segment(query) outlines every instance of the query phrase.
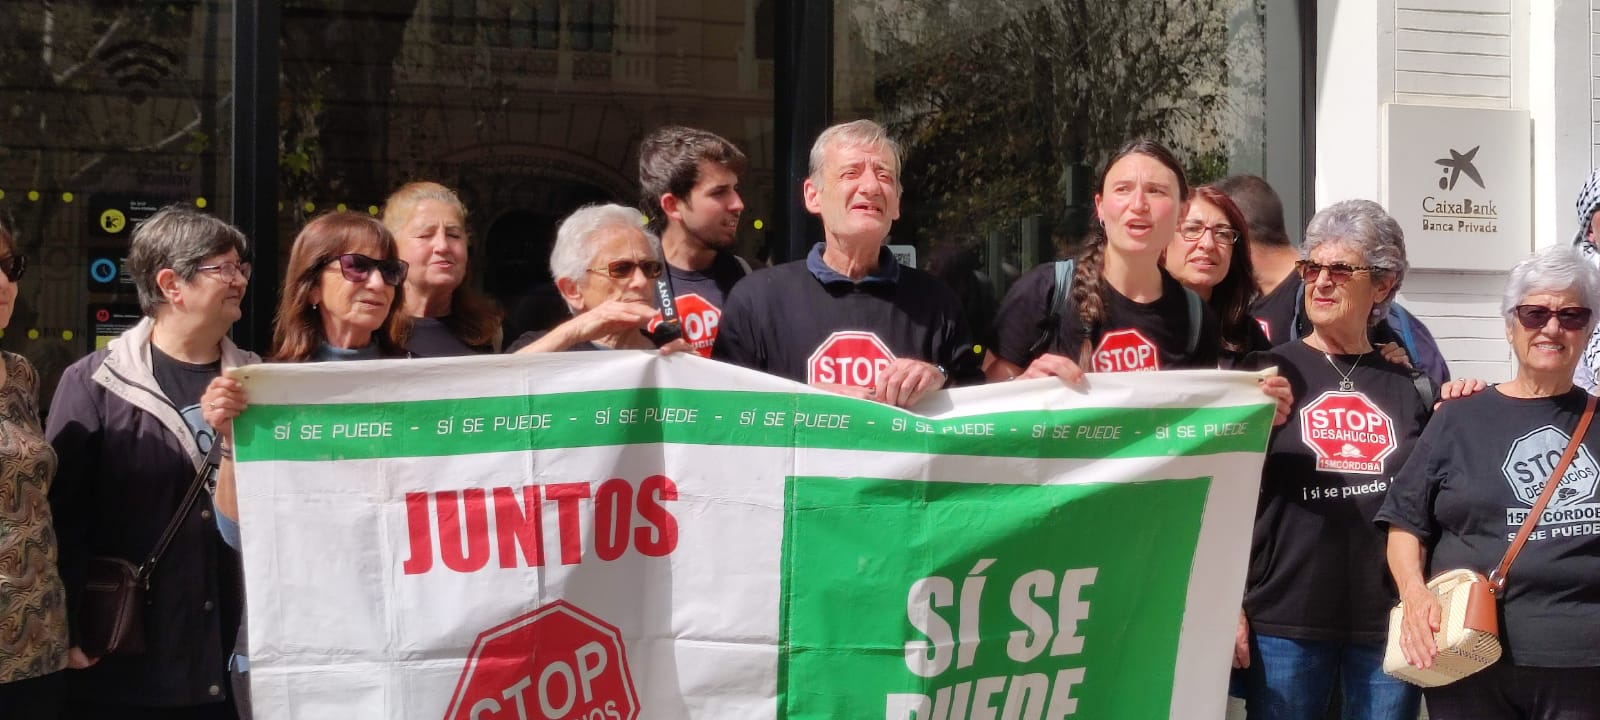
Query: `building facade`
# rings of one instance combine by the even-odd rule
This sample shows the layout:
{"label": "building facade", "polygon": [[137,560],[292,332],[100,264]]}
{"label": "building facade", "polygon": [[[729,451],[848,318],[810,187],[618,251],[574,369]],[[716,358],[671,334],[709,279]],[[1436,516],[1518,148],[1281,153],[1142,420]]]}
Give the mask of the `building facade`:
{"label": "building facade", "polygon": [[[798,202],[810,141],[829,122],[872,116],[906,143],[904,216],[890,239],[926,260],[944,252],[969,254],[988,297],[999,297],[1017,274],[1072,247],[1085,232],[1097,166],[1132,136],[1156,137],[1175,149],[1196,183],[1241,171],[1263,175],[1284,195],[1290,227],[1301,227],[1315,208],[1352,196],[1417,205],[1409,190],[1433,192],[1436,209],[1407,237],[1420,261],[1400,292],[1405,303],[1430,324],[1457,375],[1505,379],[1512,369],[1497,305],[1504,267],[1483,265],[1573,236],[1573,200],[1597,153],[1594,48],[1600,0],[1284,0],[1007,0],[978,4],[920,0],[177,0],[130,2],[21,0],[0,5],[0,22],[16,40],[0,49],[0,202],[31,261],[15,316],[0,345],[31,357],[51,384],[61,369],[137,319],[137,305],[121,264],[131,226],[158,207],[175,202],[201,207],[240,224],[255,242],[257,271],[238,336],[247,347],[264,347],[288,244],[308,217],[335,208],[379,213],[386,193],[410,179],[433,179],[459,189],[471,212],[473,281],[510,308],[548,281],[547,256],[555,225],[568,212],[588,202],[637,202],[636,146],[646,132],[667,123],[701,126],[735,140],[750,156],[739,250],[750,258],[793,259],[819,238]],[[1406,140],[1405,123],[1500,127],[1470,163],[1511,168],[1477,182],[1457,178],[1448,198],[1430,189],[1442,166],[1403,158],[1404,152],[1450,154]],[[1494,232],[1473,211],[1494,194]],[[1489,112],[1463,124],[1433,112]],[[1506,187],[1521,162],[1526,188]]]}

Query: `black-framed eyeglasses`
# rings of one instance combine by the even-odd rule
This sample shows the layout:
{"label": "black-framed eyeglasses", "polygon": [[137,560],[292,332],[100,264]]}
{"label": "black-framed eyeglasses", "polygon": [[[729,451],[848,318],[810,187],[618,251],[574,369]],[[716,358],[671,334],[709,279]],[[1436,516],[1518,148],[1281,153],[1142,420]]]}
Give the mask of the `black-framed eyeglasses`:
{"label": "black-framed eyeglasses", "polygon": [[19,253],[0,259],[0,273],[3,273],[7,279],[14,283],[20,282],[23,276],[26,268],[26,256]]}
{"label": "black-framed eyeglasses", "polygon": [[252,267],[249,262],[226,262],[217,264],[200,266],[196,268],[196,272],[203,272],[218,278],[228,283],[238,280],[248,281],[251,275]]}
{"label": "black-framed eyeglasses", "polygon": [[636,270],[642,272],[647,279],[655,279],[661,276],[664,270],[664,266],[662,262],[654,260],[635,261],[629,260],[619,260],[608,263],[605,267],[597,268],[586,268],[590,272],[605,275],[613,279],[622,280],[630,278]]}
{"label": "black-framed eyeglasses", "polygon": [[374,270],[378,272],[386,285],[397,287],[405,280],[409,267],[405,261],[394,258],[380,260],[358,253],[345,253],[329,259],[328,263],[338,263],[341,273],[346,280],[358,284],[364,284],[369,280]]}
{"label": "black-framed eyeglasses", "polygon": [[1539,330],[1545,327],[1552,316],[1556,318],[1560,329],[1574,331],[1585,329],[1592,316],[1593,312],[1590,308],[1578,306],[1563,307],[1558,310],[1539,305],[1526,304],[1513,307],[1513,312],[1520,324],[1525,328],[1531,330]]}
{"label": "black-framed eyeglasses", "polygon": [[1239,232],[1230,226],[1216,225],[1207,225],[1198,221],[1187,221],[1180,226],[1179,231],[1184,238],[1194,241],[1200,240],[1207,231],[1211,232],[1215,243],[1230,245],[1236,242],[1239,237]]}
{"label": "black-framed eyeglasses", "polygon": [[1316,282],[1325,269],[1328,274],[1329,280],[1335,284],[1343,284],[1347,282],[1357,273],[1371,273],[1381,269],[1375,266],[1354,266],[1344,263],[1321,264],[1308,260],[1301,260],[1296,262],[1296,266],[1303,281],[1309,284]]}

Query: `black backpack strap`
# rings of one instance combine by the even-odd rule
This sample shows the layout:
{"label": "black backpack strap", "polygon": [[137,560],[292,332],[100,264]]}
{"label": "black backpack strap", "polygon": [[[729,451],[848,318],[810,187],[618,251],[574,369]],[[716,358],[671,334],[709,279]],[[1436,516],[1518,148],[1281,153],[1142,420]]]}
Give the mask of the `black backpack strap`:
{"label": "black backpack strap", "polygon": [[1050,351],[1055,344],[1061,323],[1062,314],[1071,291],[1074,279],[1076,262],[1072,259],[1059,260],[1054,263],[1054,280],[1048,314],[1040,321],[1040,335],[1028,350],[1029,357],[1035,357]]}
{"label": "black backpack strap", "polygon": [[1203,300],[1192,290],[1184,288],[1187,300],[1188,316],[1188,334],[1185,355],[1192,356],[1196,351],[1201,334],[1203,319]]}

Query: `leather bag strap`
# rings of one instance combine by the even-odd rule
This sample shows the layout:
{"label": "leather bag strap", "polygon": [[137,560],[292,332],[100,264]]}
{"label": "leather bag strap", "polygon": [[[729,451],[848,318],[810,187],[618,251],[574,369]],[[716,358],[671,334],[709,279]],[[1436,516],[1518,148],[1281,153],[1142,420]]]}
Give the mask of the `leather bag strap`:
{"label": "leather bag strap", "polygon": [[1546,481],[1545,486],[1498,566],[1490,574],[1488,578],[1492,589],[1497,595],[1503,595],[1506,577],[1510,567],[1532,533],[1555,491],[1560,486],[1565,473],[1578,451],[1595,412],[1597,399],[1595,395],[1588,395],[1584,411],[1564,453]]}
{"label": "leather bag strap", "polygon": [[188,516],[213,470],[217,467],[221,438],[213,438],[213,442],[194,479],[188,487],[179,507],[170,520],[152,551],[138,569],[137,582],[142,587],[148,588],[150,578],[157,564],[175,537],[184,520]]}

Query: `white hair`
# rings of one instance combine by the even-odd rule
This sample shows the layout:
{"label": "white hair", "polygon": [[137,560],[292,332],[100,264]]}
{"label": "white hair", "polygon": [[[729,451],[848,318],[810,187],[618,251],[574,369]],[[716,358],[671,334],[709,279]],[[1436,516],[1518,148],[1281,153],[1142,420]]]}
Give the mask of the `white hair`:
{"label": "white hair", "polygon": [[1600,272],[1584,260],[1568,246],[1550,246],[1539,250],[1515,265],[1510,271],[1503,294],[1501,310],[1508,326],[1512,323],[1513,309],[1531,295],[1541,293],[1555,293],[1571,290],[1577,293],[1583,306],[1596,311],[1585,330],[1592,331],[1600,316]]}
{"label": "white hair", "polygon": [[1371,200],[1353,199],[1335,203],[1316,213],[1308,224],[1301,250],[1301,259],[1308,260],[1313,250],[1326,243],[1342,244],[1362,254],[1362,264],[1373,268],[1374,279],[1383,275],[1394,277],[1394,284],[1384,300],[1376,303],[1368,320],[1371,325],[1386,317],[1408,269],[1403,232],[1397,221],[1379,204]]}
{"label": "white hair", "polygon": [[616,204],[584,206],[564,219],[558,229],[550,260],[551,275],[555,279],[568,278],[581,285],[586,272],[594,260],[595,250],[590,241],[603,230],[623,228],[641,233],[649,244],[653,253],[659,258],[661,251],[660,239],[644,226],[644,219],[639,210]]}
{"label": "white hair", "polygon": [[901,172],[903,150],[900,144],[890,135],[884,127],[869,119],[861,119],[834,125],[824,130],[818,137],[810,150],[808,175],[814,182],[820,182],[827,151],[830,147],[869,147],[882,149],[892,158],[895,175]]}

